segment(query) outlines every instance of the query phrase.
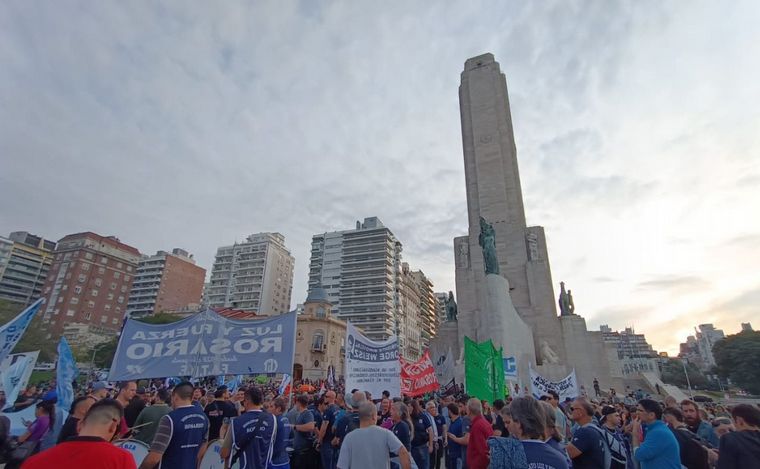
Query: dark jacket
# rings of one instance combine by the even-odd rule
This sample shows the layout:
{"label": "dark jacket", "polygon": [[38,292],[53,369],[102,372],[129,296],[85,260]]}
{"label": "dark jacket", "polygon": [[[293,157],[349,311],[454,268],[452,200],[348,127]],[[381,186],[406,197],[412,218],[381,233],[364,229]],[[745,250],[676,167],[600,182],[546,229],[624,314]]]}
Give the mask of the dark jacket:
{"label": "dark jacket", "polygon": [[732,469],[757,467],[760,457],[760,431],[740,431],[725,434],[720,439],[720,454],[717,466],[718,469]]}

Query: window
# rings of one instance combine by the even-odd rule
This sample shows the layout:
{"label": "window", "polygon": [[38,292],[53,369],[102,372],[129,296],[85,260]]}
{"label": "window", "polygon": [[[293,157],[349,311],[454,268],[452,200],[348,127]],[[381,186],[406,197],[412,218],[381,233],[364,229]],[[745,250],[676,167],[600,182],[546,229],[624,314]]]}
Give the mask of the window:
{"label": "window", "polygon": [[126,269],[129,273],[130,272],[132,271],[132,267],[128,265]]}
{"label": "window", "polygon": [[105,268],[101,267],[98,268],[98,273],[101,275],[105,274]]}
{"label": "window", "polygon": [[85,258],[89,260],[92,260],[93,258],[93,254],[88,252],[85,253]]}
{"label": "window", "polygon": [[127,282],[130,280],[130,276],[129,275],[125,275],[124,277],[124,281]]}
{"label": "window", "polygon": [[121,304],[124,302],[124,298],[123,296],[119,296],[117,300],[118,303]]}
{"label": "window", "polygon": [[99,287],[102,285],[102,279],[100,278],[96,278],[95,281],[95,285]]}
{"label": "window", "polygon": [[79,303],[79,298],[77,297],[72,297],[70,300],[70,304],[74,304],[75,305]]}
{"label": "window", "polygon": [[74,290],[76,294],[80,294],[82,290],[82,287],[77,285],[78,286],[75,286]]}
{"label": "window", "polygon": [[64,299],[63,297],[59,297],[58,302],[58,303],[62,303]]}
{"label": "window", "polygon": [[62,291],[67,291],[68,289],[68,285],[64,284],[62,287]]}
{"label": "window", "polygon": [[90,308],[94,308],[95,304],[93,301],[88,301],[88,307]]}
{"label": "window", "polygon": [[117,284],[115,283],[111,283],[110,288],[111,290],[115,290],[117,286]]}
{"label": "window", "polygon": [[84,316],[86,320],[90,320],[91,318],[91,314],[92,313],[88,312],[84,314],[86,315]]}
{"label": "window", "polygon": [[71,259],[71,253],[66,253],[64,256],[64,260],[68,260]]}
{"label": "window", "polygon": [[108,300],[113,300],[114,298],[114,294],[112,293],[108,293],[108,297],[107,295]]}
{"label": "window", "polygon": [[101,316],[101,323],[106,323],[108,318],[105,316]]}
{"label": "window", "polygon": [[75,310],[71,309],[69,309],[66,314],[68,316],[74,316],[75,314]]}
{"label": "window", "polygon": [[119,314],[120,316],[121,311],[121,308],[117,306],[115,309],[115,310],[118,316]]}
{"label": "window", "polygon": [[104,310],[106,311],[110,311],[111,309],[111,304],[107,304],[104,306]]}
{"label": "window", "polygon": [[105,257],[101,257],[100,262],[100,263],[105,265],[106,264],[107,264],[108,259]]}
{"label": "window", "polygon": [[124,266],[123,265],[121,262],[117,262],[116,264],[116,268],[119,269],[120,269]]}
{"label": "window", "polygon": [[117,318],[113,318],[112,320],[112,324],[115,325],[118,323],[118,319]]}
{"label": "window", "polygon": [[319,330],[314,333],[312,341],[312,349],[317,350],[321,350],[324,343],[324,333],[320,330]]}
{"label": "window", "polygon": [[78,281],[80,282],[84,282],[86,280],[86,276],[84,274],[80,274],[78,277]]}
{"label": "window", "polygon": [[125,293],[127,289],[126,285],[122,285],[120,291],[123,293]]}
{"label": "window", "polygon": [[119,279],[121,277],[121,273],[119,272],[114,272],[113,277],[115,279]]}
{"label": "window", "polygon": [[89,271],[90,267],[90,264],[86,263],[82,263],[82,267],[81,267],[83,271]]}
{"label": "window", "polygon": [[71,274],[72,276],[71,272],[70,272],[66,274],[65,279],[67,280],[71,279]]}
{"label": "window", "polygon": [[91,292],[91,296],[93,297],[97,297],[98,295],[98,291],[97,289],[93,289]]}

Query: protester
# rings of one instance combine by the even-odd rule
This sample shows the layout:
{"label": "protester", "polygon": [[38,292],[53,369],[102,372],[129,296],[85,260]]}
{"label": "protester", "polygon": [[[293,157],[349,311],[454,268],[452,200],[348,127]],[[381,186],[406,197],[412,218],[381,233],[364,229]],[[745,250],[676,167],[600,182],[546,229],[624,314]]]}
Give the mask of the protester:
{"label": "protester", "polygon": [[6,469],[12,469],[19,466],[20,463],[39,451],[40,441],[53,425],[55,420],[55,405],[50,401],[41,401],[36,405],[35,416],[35,420],[28,425],[26,431],[16,440],[19,444],[19,449],[14,451],[10,460],[6,465]]}
{"label": "protester", "polygon": [[93,383],[91,388],[91,392],[86,396],[94,402],[96,402],[107,397],[109,392],[113,387],[102,381]]}
{"label": "protester", "polygon": [[[271,460],[268,469],[290,469],[289,456],[287,452],[286,445],[291,430],[289,421],[285,418],[284,414],[287,408],[287,402],[284,398],[279,397],[272,402],[271,411],[275,418],[276,422],[276,434],[274,440]],[[323,469],[330,469],[328,468],[323,466]],[[329,440],[327,445],[330,445]]]}
{"label": "protester", "polygon": [[323,413],[321,426],[319,430],[320,452],[320,457],[322,465],[322,469],[334,469],[337,459],[338,454],[333,451],[331,442],[334,436],[334,429],[339,408],[335,403],[336,397],[336,393],[331,390],[324,393],[324,400],[325,408]]}
{"label": "protester", "polygon": [[[469,398],[465,395],[459,398],[458,404],[460,415],[462,422],[462,438],[457,442],[463,446],[469,446],[469,441],[472,419],[469,413],[468,404]],[[463,467],[467,468],[467,448],[462,448],[462,459]]]}
{"label": "protester", "polygon": [[515,397],[509,405],[501,411],[507,427],[512,438],[496,437],[489,440],[491,448],[491,463],[493,467],[517,468],[524,467],[539,467],[547,469],[568,469],[567,457],[544,442],[547,421],[546,414],[537,401],[531,397]]}
{"label": "protester", "polygon": [[345,395],[344,401],[348,411],[337,419],[335,427],[335,435],[332,441],[333,452],[339,452],[344,438],[353,430],[359,428],[360,424],[358,413],[358,409],[361,404],[366,401],[366,395],[362,391],[357,391]]}
{"label": "protester", "polygon": [[57,443],[60,443],[69,439],[69,438],[77,436],[77,430],[79,422],[82,420],[94,403],[88,396],[81,396],[74,400],[69,410],[69,414],[64,423],[57,439]]}
{"label": "protester", "polygon": [[83,418],[79,434],[52,448],[32,457],[23,464],[23,469],[75,468],[95,469],[136,469],[133,456],[125,450],[114,446],[111,442],[117,435],[123,412],[121,405],[113,399],[103,399],[93,404]]}
{"label": "protester", "polygon": [[379,413],[377,423],[377,425],[384,427],[382,428],[390,429],[392,425],[391,410],[391,402],[390,398],[384,397],[378,405],[379,409]]}
{"label": "protester", "polygon": [[[116,399],[122,406],[125,410],[135,396],[137,388],[137,383],[134,381],[125,381],[118,384],[118,393]],[[120,431],[120,437],[125,437],[129,434],[130,427],[127,422],[125,417],[123,417],[121,422]]]}
{"label": "protester", "polygon": [[411,446],[413,424],[412,423],[407,406],[402,402],[396,402],[392,404],[390,413],[393,424],[390,430],[411,454],[412,444]]}
{"label": "protester", "polygon": [[52,405],[50,427],[48,431],[44,433],[40,440],[39,451],[43,451],[53,447],[57,442],[61,430],[65,421],[64,411],[57,404],[57,390],[51,390],[43,394],[42,398],[42,402],[47,402]]}
{"label": "protester", "polygon": [[147,393],[144,387],[140,387],[136,389],[135,396],[131,398],[129,402],[124,409],[124,415],[125,421],[128,427],[133,427],[137,418],[147,404],[145,400],[145,397]]}
{"label": "protester", "polygon": [[567,446],[568,455],[571,457],[574,469],[593,469],[605,467],[605,441],[600,430],[593,421],[594,409],[592,405],[584,399],[576,399],[570,406],[572,419],[579,426],[573,433],[571,442]]}
{"label": "protester", "polygon": [[549,390],[546,396],[541,399],[550,403],[555,410],[555,424],[557,428],[557,433],[560,438],[562,443],[566,443],[571,433],[569,421],[567,416],[560,405],[560,401],[559,394],[553,390]]}
{"label": "protester", "polygon": [[148,455],[140,465],[140,469],[153,469],[160,463],[162,468],[192,468],[196,466],[205,452],[208,439],[209,420],[200,409],[192,404],[193,386],[190,382],[182,382],[175,387],[172,393],[172,402],[173,410],[161,418]]}
{"label": "protester", "polygon": [[214,400],[206,405],[203,411],[206,415],[209,421],[209,441],[215,440],[220,438],[224,438],[229,424],[230,419],[239,415],[236,407],[228,400],[229,394],[227,387],[220,387],[214,393]]}
{"label": "protester", "polygon": [[336,468],[343,469],[387,469],[390,464],[390,453],[398,454],[401,469],[411,469],[410,456],[407,450],[393,433],[377,425],[377,411],[374,404],[365,401],[359,405],[358,414],[360,423],[360,427],[346,435],[341,448]]}
{"label": "protester", "polygon": [[298,412],[293,428],[294,434],[294,447],[293,467],[299,469],[317,469],[319,460],[319,457],[314,447],[314,440],[315,422],[313,413],[307,408],[309,400],[308,395],[302,394],[295,399],[295,407]]}
{"label": "protester", "polygon": [[601,412],[601,420],[600,418],[601,428],[606,432],[602,435],[605,438],[607,449],[610,453],[610,469],[625,469],[629,464],[631,460],[630,452],[624,435],[620,432],[621,418],[617,410],[614,406],[607,405],[602,407]]}
{"label": "protester", "polygon": [[735,431],[734,425],[730,417],[719,417],[714,419],[711,423],[719,439],[727,433]]}
{"label": "protester", "polygon": [[428,469],[430,465],[430,456],[434,449],[434,432],[431,421],[423,412],[418,400],[412,398],[411,403],[411,412],[410,414],[413,426],[412,439],[411,443],[412,447],[411,454],[416,464],[419,469]]}
{"label": "protester", "polygon": [[[656,401],[649,399],[641,399],[637,406],[637,416],[633,419],[632,436],[632,448],[634,459],[640,463],[640,469],[681,469],[679,446],[675,437],[662,420],[662,409]],[[641,443],[642,424],[646,430],[646,439]]]}
{"label": "protester", "polygon": [[493,423],[492,427],[494,431],[494,436],[509,436],[502,416],[501,415],[502,411],[506,404],[503,399],[496,399],[493,404]]}
{"label": "protester", "polygon": [[468,402],[467,406],[469,413],[472,417],[470,432],[467,447],[467,469],[486,469],[488,465],[488,446],[486,441],[493,433],[492,428],[482,414],[482,406],[480,400],[472,397]]}
{"label": "protester", "polygon": [[160,420],[172,410],[169,406],[171,402],[171,393],[166,389],[162,388],[157,391],[156,396],[156,400],[154,404],[143,409],[135,421],[134,425],[136,429],[133,434],[136,439],[150,445],[152,442],[159,425]]}
{"label": "protester", "polygon": [[[544,414],[545,420],[545,427],[544,442],[557,451],[565,458],[568,467],[572,465],[571,460],[566,450],[566,446],[562,443],[557,431],[555,418],[556,414],[554,407],[547,401],[539,401],[540,406]],[[506,413],[503,409],[501,413]]]}
{"label": "protester", "polygon": [[666,408],[663,412],[663,419],[674,434],[679,445],[680,461],[683,466],[687,469],[707,469],[711,466],[708,461],[708,449],[703,443],[701,438],[689,430],[684,420],[683,413],[677,408]]}
{"label": "protester", "polygon": [[449,403],[446,408],[448,412],[450,422],[448,426],[446,452],[445,469],[462,469],[463,465],[462,450],[462,445],[461,445],[463,433],[462,420],[459,415],[459,407],[453,403]]}
{"label": "protester", "polygon": [[445,420],[438,412],[438,408],[435,400],[429,400],[426,405],[426,413],[431,422],[431,429],[433,430],[434,442],[434,448],[430,455],[430,469],[440,469],[444,451],[444,447],[446,432],[446,424]]}
{"label": "protester", "polygon": [[720,439],[719,458],[717,465],[717,469],[734,469],[756,467],[760,464],[760,408],[747,404],[738,404],[731,411],[736,431],[724,434]]}
{"label": "protester", "polygon": [[224,460],[232,456],[230,467],[236,461],[240,461],[240,469],[266,469],[270,463],[274,449],[276,433],[280,430],[277,426],[277,421],[273,415],[262,410],[263,396],[262,390],[254,385],[244,390],[243,406],[244,411],[240,416],[233,419],[231,425],[231,429],[225,437],[220,455]]}
{"label": "protester", "polygon": [[698,404],[691,400],[686,399],[681,402],[681,410],[683,414],[685,422],[689,429],[691,431],[703,439],[713,448],[717,448],[719,445],[719,440],[717,435],[711,424],[701,418],[700,411]]}

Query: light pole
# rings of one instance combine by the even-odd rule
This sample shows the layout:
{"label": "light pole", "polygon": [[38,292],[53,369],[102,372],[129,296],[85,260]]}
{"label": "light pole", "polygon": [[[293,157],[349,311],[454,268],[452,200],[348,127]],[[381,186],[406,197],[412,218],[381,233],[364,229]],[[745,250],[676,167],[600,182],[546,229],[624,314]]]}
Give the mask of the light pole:
{"label": "light pole", "polygon": [[686,360],[683,359],[681,360],[683,368],[685,374],[690,395],[692,399],[692,401],[694,397],[689,377],[686,366]]}
{"label": "light pole", "polygon": [[92,355],[91,359],[90,368],[91,373],[92,372],[94,371],[94,361],[97,351],[107,345],[108,345],[108,342],[94,346]]}

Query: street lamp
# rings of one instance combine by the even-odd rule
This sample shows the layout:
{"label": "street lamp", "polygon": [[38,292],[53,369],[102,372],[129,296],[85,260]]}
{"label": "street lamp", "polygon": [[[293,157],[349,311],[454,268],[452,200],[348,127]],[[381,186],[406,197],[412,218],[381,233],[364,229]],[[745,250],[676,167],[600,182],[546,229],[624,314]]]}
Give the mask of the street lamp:
{"label": "street lamp", "polygon": [[683,368],[685,374],[690,395],[692,399],[692,401],[694,397],[689,377],[686,366],[686,361],[685,359],[681,359],[682,364]]}
{"label": "street lamp", "polygon": [[106,345],[110,345],[106,342],[95,346],[93,349],[92,357],[91,358],[90,369],[91,373],[94,369],[94,362],[95,356],[98,350],[106,346]]}

